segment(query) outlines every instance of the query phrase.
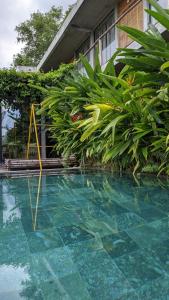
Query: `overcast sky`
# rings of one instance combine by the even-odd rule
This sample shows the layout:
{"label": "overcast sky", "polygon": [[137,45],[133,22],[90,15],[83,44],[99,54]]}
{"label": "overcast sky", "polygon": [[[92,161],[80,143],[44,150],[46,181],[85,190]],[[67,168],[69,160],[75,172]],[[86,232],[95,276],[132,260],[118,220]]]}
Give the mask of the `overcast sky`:
{"label": "overcast sky", "polygon": [[29,18],[30,14],[38,10],[45,11],[49,10],[52,5],[59,6],[63,6],[65,10],[69,6],[67,5],[74,3],[74,0],[0,0],[0,68],[9,67],[12,62],[13,54],[15,54],[21,49],[21,45],[16,43],[16,36],[15,27],[20,23],[24,21]]}

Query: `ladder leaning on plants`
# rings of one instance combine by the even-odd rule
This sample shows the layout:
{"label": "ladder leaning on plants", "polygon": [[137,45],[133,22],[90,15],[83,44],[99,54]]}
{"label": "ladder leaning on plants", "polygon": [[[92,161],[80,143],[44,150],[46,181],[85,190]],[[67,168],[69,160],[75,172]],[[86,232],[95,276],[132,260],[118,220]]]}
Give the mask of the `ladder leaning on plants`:
{"label": "ladder leaning on plants", "polygon": [[[30,119],[29,125],[28,142],[27,144],[26,159],[6,159],[5,162],[5,166],[6,166],[8,170],[12,170],[31,169],[36,169],[40,166],[40,172],[42,172],[42,169],[45,168],[49,169],[54,168],[61,168],[67,166],[72,167],[76,167],[79,165],[77,161],[75,156],[73,155],[67,158],[50,158],[42,159],[41,154],[41,150],[42,146],[40,144],[38,136],[38,127],[43,125],[37,123],[35,106],[39,106],[39,104],[32,104],[31,107],[29,119]],[[31,148],[36,146],[38,155],[38,159],[30,159],[30,148]],[[33,130],[31,129],[34,129],[36,141],[36,145],[34,146],[31,145],[31,135]],[[46,148],[48,147],[52,148],[54,146],[45,146]],[[44,124],[44,125],[49,127],[51,125]]]}
{"label": "ladder leaning on plants", "polygon": [[38,125],[36,121],[36,117],[35,106],[38,106],[38,104],[32,104],[31,107],[30,116],[29,120],[30,118],[29,128],[28,139],[27,150],[26,157],[27,161],[29,159],[30,149],[30,145],[32,129],[32,125],[34,128],[36,140],[36,144],[38,155],[39,164],[40,168],[40,171],[42,171],[42,161],[41,156],[40,145],[38,135]]}
{"label": "ladder leaning on plants", "polygon": [[[64,167],[66,165],[73,167],[78,165],[77,161],[75,156],[73,155],[67,158],[56,158],[42,159],[41,156],[41,147],[38,136],[38,127],[42,124],[38,124],[36,120],[36,115],[35,106],[39,106],[39,104],[32,104],[31,106],[29,128],[28,139],[26,155],[26,160],[24,161],[25,167],[37,167],[37,164],[39,164],[40,170],[41,173],[43,168],[43,167],[52,168]],[[32,129],[34,129],[36,141],[36,146],[38,155],[38,162],[37,160],[33,160],[29,161],[30,149],[33,146],[30,146],[31,139]],[[18,168],[22,166],[23,161],[19,161],[9,160],[8,164],[14,167],[14,163],[15,164],[15,168]],[[54,146],[45,146],[47,149],[47,147],[51,148]],[[46,126],[50,127],[50,125],[44,124]]]}

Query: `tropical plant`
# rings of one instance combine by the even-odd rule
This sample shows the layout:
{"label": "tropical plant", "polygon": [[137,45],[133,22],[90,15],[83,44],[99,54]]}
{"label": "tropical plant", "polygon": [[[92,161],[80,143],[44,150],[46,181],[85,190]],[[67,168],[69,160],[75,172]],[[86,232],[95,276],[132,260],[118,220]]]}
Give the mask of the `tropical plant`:
{"label": "tropical plant", "polygon": [[[110,76],[105,78],[109,81],[109,92],[110,94],[115,81],[116,94],[112,94],[110,98],[113,104],[107,104],[104,98],[104,105],[99,103],[85,107],[87,110],[91,111],[91,115],[89,119],[82,122],[81,126],[84,126],[85,130],[81,138],[82,141],[94,137],[90,135],[98,133],[98,138],[104,140],[102,151],[104,163],[110,160],[116,161],[117,160],[121,167],[125,168],[133,165],[133,170],[134,174],[138,168],[142,169],[144,165],[151,161],[158,165],[160,172],[164,171],[168,172],[169,167],[168,160],[168,144],[169,140],[168,135],[169,126],[168,119],[168,74],[165,70],[169,67],[169,63],[165,61],[168,57],[169,43],[166,42],[156,28],[152,27],[145,33],[135,29],[124,26],[119,27],[124,30],[136,41],[144,48],[138,50],[128,49],[119,49],[120,62],[124,63],[128,65],[128,74],[126,77],[126,72],[122,71],[123,78],[117,79]],[[152,0],[149,1],[159,13],[150,10],[146,10],[159,21],[162,19],[162,24],[165,25],[164,18],[169,19],[168,13]],[[103,99],[105,92],[103,93],[100,98]],[[115,95],[116,103],[113,100]]]}
{"label": "tropical plant", "polygon": [[[168,108],[169,98],[169,86],[168,82],[169,74],[166,70],[169,68],[168,57],[169,43],[161,36],[156,27],[151,26],[149,30],[144,33],[138,30],[124,26],[119,27],[127,32],[133,40],[137,41],[142,48],[140,49],[118,49],[103,72],[97,55],[94,69],[92,68],[85,57],[81,56],[81,61],[85,69],[87,77],[76,72],[55,88],[50,89],[46,91],[48,95],[42,104],[42,111],[47,111],[49,117],[52,121],[52,135],[56,143],[55,147],[60,154],[68,155],[73,152],[83,159],[101,160],[103,165],[110,163],[122,170],[131,169],[134,173],[153,165],[156,165],[159,173],[164,172],[169,174],[169,162],[168,158],[169,148],[169,112]],[[163,9],[153,0],[149,0],[155,10],[146,10],[150,14],[165,26],[169,17],[168,12]],[[115,59],[127,65],[117,75],[114,64]],[[71,116],[80,113],[83,117],[72,119]]]}
{"label": "tropical plant", "polygon": [[[100,100],[98,97],[98,90],[93,90],[89,97],[89,102],[93,102],[94,104],[85,106],[85,109],[90,112],[90,116],[87,120],[81,121],[80,127],[83,127],[84,131],[80,141],[84,142],[86,139],[99,140],[99,146],[95,148],[96,154],[98,150],[101,153],[103,164],[113,160],[117,162],[121,168],[125,168],[127,166],[133,166],[134,171],[144,162],[144,164],[150,154],[149,146],[147,139],[151,134],[155,135],[155,130],[154,126],[155,120],[159,118],[158,114],[155,110],[151,111],[152,106],[154,106],[154,102],[152,100],[155,95],[156,88],[159,88],[159,82],[154,83],[150,82],[143,83],[143,77],[147,74],[135,73],[127,74],[127,67],[125,72],[124,70],[117,77],[113,76],[101,74],[100,75],[104,82],[106,87],[104,88],[100,88],[99,94]],[[93,156],[93,147],[91,153],[89,148],[87,152],[88,156]]]}
{"label": "tropical plant", "polygon": [[[93,99],[89,97],[95,89],[101,92],[105,85],[104,79],[100,77],[101,68],[97,55],[96,62],[94,70],[90,65],[85,58],[81,57],[88,76],[83,76],[76,70],[72,71],[68,77],[63,81],[55,87],[48,89],[44,91],[47,95],[46,99],[42,103],[42,108],[40,113],[44,113],[44,111],[47,111],[47,114],[52,124],[51,128],[52,136],[55,141],[56,146],[55,147],[59,154],[68,155],[72,152],[82,158],[85,158],[87,149],[90,143],[86,144],[79,141],[82,134],[82,129],[77,125],[80,125],[80,119],[86,118],[88,114],[84,107],[87,104],[93,103]],[[115,74],[115,71],[112,66],[112,60],[107,66],[104,72],[105,75],[110,76],[110,74]],[[95,101],[98,102],[97,98]]]}

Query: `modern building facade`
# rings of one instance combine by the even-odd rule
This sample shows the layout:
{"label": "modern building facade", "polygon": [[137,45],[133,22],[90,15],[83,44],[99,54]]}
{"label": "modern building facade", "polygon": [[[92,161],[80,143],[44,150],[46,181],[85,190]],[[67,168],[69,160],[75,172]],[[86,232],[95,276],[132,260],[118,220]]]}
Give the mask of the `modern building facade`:
{"label": "modern building facade", "polygon": [[28,66],[16,66],[16,71],[21,72],[31,72],[29,73],[33,72],[36,72],[37,68],[36,67]]}
{"label": "modern building facade", "polygon": [[[119,30],[116,25],[121,24],[130,26],[144,31],[148,29],[149,24],[154,22],[143,9],[151,7],[146,0],[78,0],[76,4],[68,16],[43,57],[38,66],[38,70],[42,70],[45,72],[58,68],[61,63],[68,63],[78,58],[80,53],[85,54],[92,65],[94,65],[95,50],[99,48],[99,55],[102,66],[106,65],[107,61],[111,58],[116,49],[120,47],[138,47],[137,43],[133,43],[127,35],[127,34]],[[159,4],[166,8],[169,8],[169,0],[157,0]],[[78,68],[82,70],[80,63]],[[161,33],[164,28],[160,28]]]}

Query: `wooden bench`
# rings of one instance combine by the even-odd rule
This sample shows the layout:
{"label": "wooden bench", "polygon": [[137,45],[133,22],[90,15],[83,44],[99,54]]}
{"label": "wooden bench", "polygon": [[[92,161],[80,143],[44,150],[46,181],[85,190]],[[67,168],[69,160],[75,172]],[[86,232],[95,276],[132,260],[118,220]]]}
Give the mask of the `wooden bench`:
{"label": "wooden bench", "polygon": [[[75,156],[74,157],[73,155],[68,158],[58,158],[46,159],[42,159],[42,167],[45,169],[61,168],[66,167],[71,167],[78,166],[78,163]],[[39,160],[35,159],[29,159],[31,160],[23,159],[6,159],[5,162],[5,166],[6,166],[8,170],[14,170],[19,169],[17,170],[26,169],[38,169],[40,168],[39,164]]]}

